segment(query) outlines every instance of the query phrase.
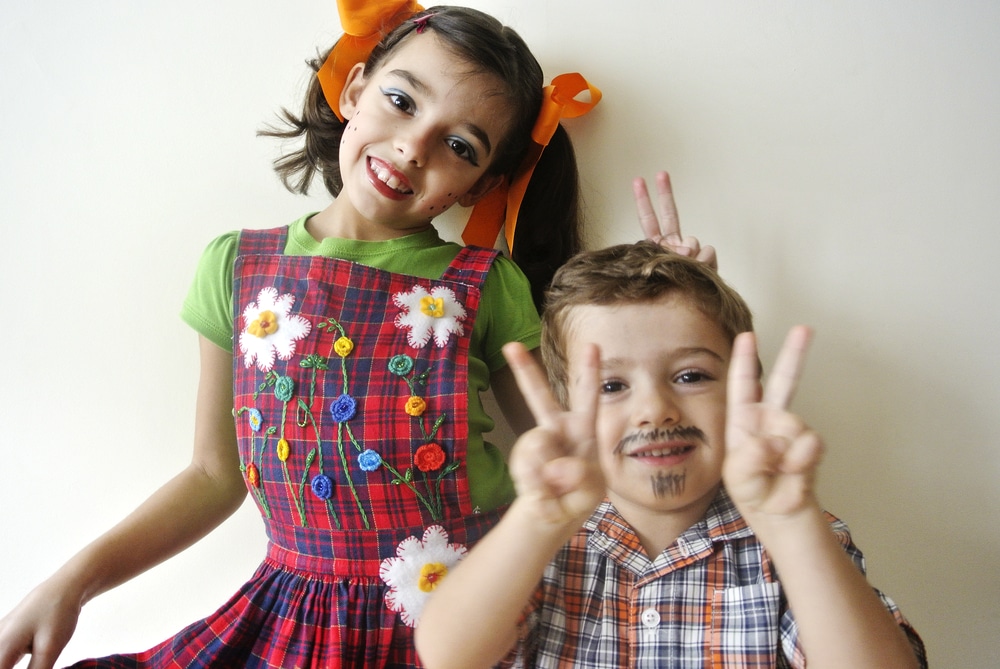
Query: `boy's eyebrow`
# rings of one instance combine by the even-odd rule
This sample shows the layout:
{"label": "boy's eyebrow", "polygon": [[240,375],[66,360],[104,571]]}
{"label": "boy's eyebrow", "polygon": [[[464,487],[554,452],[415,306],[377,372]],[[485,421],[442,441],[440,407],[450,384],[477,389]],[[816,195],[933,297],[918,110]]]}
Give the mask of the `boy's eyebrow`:
{"label": "boy's eyebrow", "polygon": [[[402,79],[421,93],[426,94],[430,91],[420,79],[415,76],[412,72],[402,69],[394,69],[386,73],[390,76],[396,76]],[[476,137],[483,146],[488,156],[492,151],[492,145],[487,134],[483,129],[476,125],[471,123],[463,123],[462,126],[471,134]]]}
{"label": "boy's eyebrow", "polygon": [[[727,363],[726,359],[721,355],[710,348],[693,346],[691,347],[682,347],[671,350],[670,355],[671,359],[682,358],[687,358],[699,355],[706,355],[721,363]],[[625,359],[620,357],[606,358],[601,357],[601,367],[620,365],[624,363]]]}

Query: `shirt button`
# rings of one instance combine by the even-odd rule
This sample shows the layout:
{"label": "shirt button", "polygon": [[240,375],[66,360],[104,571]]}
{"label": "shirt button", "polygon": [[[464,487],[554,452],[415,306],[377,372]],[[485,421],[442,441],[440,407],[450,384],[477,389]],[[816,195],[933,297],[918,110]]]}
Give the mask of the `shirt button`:
{"label": "shirt button", "polygon": [[656,609],[650,608],[642,612],[641,619],[642,624],[648,628],[654,628],[658,626],[661,619],[660,615]]}

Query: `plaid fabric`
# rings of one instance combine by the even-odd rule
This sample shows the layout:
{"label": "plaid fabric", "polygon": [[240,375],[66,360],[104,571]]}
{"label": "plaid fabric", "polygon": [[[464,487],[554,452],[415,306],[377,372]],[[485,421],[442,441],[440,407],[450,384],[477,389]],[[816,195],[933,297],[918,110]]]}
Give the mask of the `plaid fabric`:
{"label": "plaid fabric", "polygon": [[[703,520],[680,536],[677,541],[652,562],[645,556],[638,537],[607,500],[599,507],[585,525],[548,566],[523,621],[521,641],[504,666],[585,668],[666,667],[678,669],[713,667],[806,667],[798,640],[798,630],[765,552],[722,488]],[[851,540],[847,525],[829,515],[830,526],[858,568],[864,571],[864,557]],[[888,596],[878,593],[884,604],[901,625],[926,668],[923,643]]]}
{"label": "plaid fabric", "polygon": [[[248,367],[238,348],[234,356],[235,411],[242,473],[264,519],[270,541],[267,558],[252,579],[217,612],[147,652],[85,661],[75,667],[252,667],[317,667],[419,667],[410,629],[385,603],[388,586],[379,576],[380,561],[394,556],[403,539],[420,538],[431,524],[445,528],[450,544],[472,545],[496,523],[501,511],[476,515],[471,507],[465,465],[467,431],[467,353],[481,287],[497,252],[473,247],[463,248],[439,281],[403,276],[332,258],[283,256],[287,228],[242,232],[235,271],[234,296],[236,343],[245,327],[244,308],[263,299],[275,314],[309,321],[308,335],[278,347],[273,367],[263,372],[253,359]],[[449,288],[467,313],[462,334],[453,334],[442,347],[433,341],[414,349],[395,320],[401,309],[392,298],[415,288]],[[422,413],[404,411],[410,396],[419,396],[426,406]],[[353,412],[342,403],[343,394],[354,398]],[[335,343],[345,337],[353,344],[350,351]],[[402,353],[410,362],[405,364],[389,363]],[[274,288],[269,299],[260,292]]]}

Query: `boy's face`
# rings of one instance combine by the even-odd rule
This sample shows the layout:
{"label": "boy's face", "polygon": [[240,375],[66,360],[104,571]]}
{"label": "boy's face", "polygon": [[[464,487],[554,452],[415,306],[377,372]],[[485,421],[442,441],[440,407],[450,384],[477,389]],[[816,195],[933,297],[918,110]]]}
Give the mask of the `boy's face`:
{"label": "boy's face", "polygon": [[651,302],[606,306],[579,305],[570,312],[565,332],[570,380],[573,376],[572,362],[585,344],[597,344],[601,355],[601,377],[596,429],[600,461],[606,478],[609,497],[621,512],[690,515],[691,524],[702,517],[720,485],[723,458],[726,402],[726,379],[732,343],[717,324],[692,305],[686,296],[669,294]]}

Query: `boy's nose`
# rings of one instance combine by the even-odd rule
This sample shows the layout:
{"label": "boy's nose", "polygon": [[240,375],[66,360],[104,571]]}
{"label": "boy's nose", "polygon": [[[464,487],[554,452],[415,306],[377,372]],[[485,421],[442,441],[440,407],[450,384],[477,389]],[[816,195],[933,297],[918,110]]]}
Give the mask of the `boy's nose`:
{"label": "boy's nose", "polygon": [[675,424],[680,422],[680,409],[672,396],[663,388],[650,389],[637,399],[635,412],[635,421],[637,426],[656,427],[663,425]]}

